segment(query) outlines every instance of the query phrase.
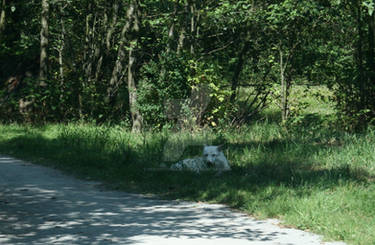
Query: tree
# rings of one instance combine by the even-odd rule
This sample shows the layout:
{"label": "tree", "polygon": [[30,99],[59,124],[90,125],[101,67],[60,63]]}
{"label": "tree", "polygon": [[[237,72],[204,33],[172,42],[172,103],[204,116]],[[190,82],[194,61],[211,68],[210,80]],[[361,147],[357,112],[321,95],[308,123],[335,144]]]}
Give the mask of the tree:
{"label": "tree", "polygon": [[[218,1],[176,0],[148,0],[144,1],[92,0],[74,1],[68,0],[48,1],[24,0],[14,1],[0,0],[0,97],[3,102],[0,111],[7,117],[26,118],[26,114],[12,113],[19,110],[20,101],[26,102],[34,97],[43,113],[33,113],[33,120],[59,120],[82,119],[101,123],[107,121],[117,122],[131,119],[133,131],[140,131],[143,123],[159,127],[169,122],[165,106],[166,99],[184,101],[196,93],[197,88],[209,88],[209,104],[199,114],[198,123],[214,125],[224,118],[228,122],[244,123],[252,119],[254,115],[265,107],[273,85],[278,83],[283,122],[291,116],[289,105],[291,86],[299,81],[317,84],[327,84],[335,89],[338,108],[344,117],[355,118],[354,122],[370,122],[375,116],[375,64],[375,37],[374,2],[370,0],[319,1],[229,0]],[[16,88],[11,92],[7,89],[9,81],[18,81]]]}
{"label": "tree", "polygon": [[48,50],[47,52],[48,46],[48,31],[49,27],[48,23],[49,7],[49,1],[47,0],[42,0],[41,5],[42,3],[41,16],[41,20],[40,41],[40,69],[39,74],[40,86],[44,87],[45,85],[46,87],[46,82],[48,74]]}
{"label": "tree", "polygon": [[129,61],[128,64],[128,80],[129,102],[130,112],[132,120],[132,132],[138,132],[142,129],[142,125],[143,121],[142,116],[137,106],[137,95],[136,76],[135,72],[136,50],[137,46],[140,32],[140,22],[139,18],[140,14],[139,5],[137,0],[132,0],[129,9],[132,11],[128,11],[128,22],[131,23],[131,27],[129,37],[130,47],[129,45],[128,56]]}
{"label": "tree", "polygon": [[274,68],[278,70],[279,77],[278,79],[281,86],[280,93],[281,101],[280,106],[282,114],[282,121],[287,122],[289,115],[289,96],[292,82],[297,76],[304,75],[303,70],[312,64],[312,60],[306,59],[302,59],[305,53],[305,49],[310,46],[313,39],[311,33],[315,33],[320,25],[319,18],[324,15],[323,7],[316,1],[306,1],[302,2],[286,0],[279,3],[270,5],[266,17],[270,27],[269,32],[270,42],[273,44],[271,48],[274,52],[270,54],[270,62],[274,64]]}
{"label": "tree", "polygon": [[330,45],[331,52],[327,52],[328,56],[333,62],[334,66],[330,68],[330,72],[333,76],[331,86],[336,88],[335,92],[337,107],[340,112],[339,116],[347,129],[356,130],[366,128],[369,123],[375,118],[375,90],[374,83],[375,79],[374,52],[374,15],[373,13],[374,5],[373,1],[369,1],[347,0],[338,2],[332,1],[332,6],[339,11],[326,17],[332,21],[336,21],[340,25],[331,23],[327,31],[331,33],[332,41]]}
{"label": "tree", "polygon": [[4,0],[2,0],[1,4],[0,21],[0,38],[2,35],[2,33],[5,27],[6,10],[6,1]]}
{"label": "tree", "polygon": [[[122,83],[123,76],[122,74],[124,69],[125,69],[123,65],[126,57],[126,50],[127,34],[131,26],[131,17],[135,10],[134,6],[130,5],[127,11],[127,20],[122,29],[119,41],[119,46],[117,52],[117,57],[113,68],[112,73],[107,90],[107,100],[110,105],[114,105],[113,104],[116,98],[118,90]],[[115,18],[112,23],[112,27],[107,35],[107,50],[109,50],[110,45],[109,43],[111,32],[113,32],[113,28],[115,24],[117,17],[114,17]],[[114,7],[115,12],[113,14],[117,16],[117,10],[118,6],[116,1]]]}

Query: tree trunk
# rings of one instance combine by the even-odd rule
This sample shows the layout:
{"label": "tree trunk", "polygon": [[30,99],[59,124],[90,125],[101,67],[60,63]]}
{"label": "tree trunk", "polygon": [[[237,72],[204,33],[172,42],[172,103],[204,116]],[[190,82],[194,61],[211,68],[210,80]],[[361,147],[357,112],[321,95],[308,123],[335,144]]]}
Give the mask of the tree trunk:
{"label": "tree trunk", "polygon": [[106,9],[104,7],[104,11],[103,15],[99,14],[99,11],[89,2],[88,9],[89,14],[87,14],[85,24],[85,43],[83,63],[83,79],[81,83],[82,85],[82,94],[86,107],[90,109],[87,113],[92,116],[94,116],[94,106],[97,102],[97,82],[99,78],[101,70],[103,57],[102,56],[102,50],[105,44],[105,35],[107,23],[106,12],[105,14]]}
{"label": "tree trunk", "polygon": [[195,18],[196,6],[195,1],[188,1],[188,2],[190,6],[190,53],[193,55],[195,52],[195,43],[196,37],[195,39],[196,29],[196,16]]}
{"label": "tree trunk", "polygon": [[368,37],[369,43],[368,62],[369,69],[371,76],[370,78],[373,85],[375,81],[375,35],[375,13],[371,13],[373,14],[370,17],[369,15],[368,28]]}
{"label": "tree trunk", "polygon": [[2,36],[2,32],[3,32],[5,28],[5,24],[6,12],[5,13],[6,1],[4,0],[2,0],[1,8],[0,19],[0,37]]}
{"label": "tree trunk", "polygon": [[244,58],[245,58],[247,53],[250,48],[250,44],[252,44],[248,41],[246,41],[243,46],[238,55],[238,61],[234,69],[234,72],[232,80],[231,89],[231,93],[230,102],[233,103],[237,95],[237,90],[239,82],[240,75],[244,64]]}
{"label": "tree trunk", "polygon": [[182,49],[184,48],[185,35],[186,31],[185,32],[185,27],[183,26],[180,32],[177,48],[177,54],[180,54]]}
{"label": "tree trunk", "polygon": [[87,7],[90,13],[86,15],[85,22],[85,41],[83,49],[83,57],[82,70],[83,74],[81,76],[80,88],[78,94],[78,101],[79,105],[78,106],[79,118],[83,120],[84,106],[83,101],[85,100],[86,101],[83,94],[87,85],[87,80],[89,80],[89,74],[91,73],[90,69],[91,69],[89,60],[90,60],[91,53],[90,44],[90,20],[92,16],[91,11],[90,12],[92,4],[90,2]]}
{"label": "tree trunk", "polygon": [[[104,7],[103,12],[103,20],[98,22],[102,24],[99,26],[101,31],[100,36],[100,42],[98,42],[95,46],[94,44],[95,49],[94,54],[94,58],[96,62],[96,66],[95,73],[93,81],[93,83],[95,87],[95,94],[96,92],[96,88],[98,84],[100,78],[103,61],[104,57],[104,50],[107,50],[105,53],[109,55],[109,51],[108,49],[104,48],[107,46],[107,41],[109,31],[112,27],[112,22],[110,27],[107,26],[109,26],[108,21],[107,9],[108,8]],[[110,35],[109,39],[110,41],[111,37]],[[94,100],[96,99],[95,97]]]}
{"label": "tree trunk", "polygon": [[279,51],[280,57],[280,72],[281,92],[281,103],[282,117],[282,121],[283,123],[287,121],[289,112],[288,105],[288,97],[290,85],[285,77],[285,72],[287,63],[284,64],[284,59],[282,49],[281,51],[281,47]]}
{"label": "tree trunk", "polygon": [[[64,75],[63,58],[63,54],[65,46],[65,40],[66,32],[64,18],[63,19],[64,13],[64,9],[62,5],[60,4],[59,3],[60,20],[60,24],[61,30],[59,44],[60,44],[57,51],[58,51],[58,55],[59,71],[59,76],[61,89],[62,89],[63,89],[64,79]],[[61,90],[61,92],[60,98],[62,97],[63,91],[63,90]]]}
{"label": "tree trunk", "polygon": [[181,28],[178,41],[177,48],[177,54],[180,54],[183,49],[184,49],[186,34],[186,23],[188,18],[189,8],[189,3],[190,2],[186,1],[184,7],[184,13],[181,18],[182,18],[181,24]]}
{"label": "tree trunk", "polygon": [[48,0],[42,0],[41,22],[40,41],[40,67],[39,74],[40,86],[46,86],[46,82],[48,74],[48,55],[47,51],[48,47],[48,26],[49,4]]}
{"label": "tree trunk", "polygon": [[141,131],[142,127],[142,117],[137,107],[137,91],[135,81],[134,63],[136,58],[133,49],[135,49],[137,40],[132,40],[133,46],[132,44],[129,50],[129,55],[128,76],[128,80],[129,100],[129,104],[132,121],[132,130],[133,132],[137,132]]}
{"label": "tree trunk", "polygon": [[137,106],[137,93],[135,77],[135,63],[136,59],[135,50],[137,48],[138,38],[140,26],[138,8],[138,4],[136,0],[132,0],[132,4],[135,11],[133,11],[133,16],[129,16],[133,20],[131,32],[130,37],[131,35],[130,42],[130,47],[128,53],[129,62],[128,65],[128,80],[129,102],[130,112],[132,120],[132,132],[138,132],[142,130],[142,126],[143,120],[140,112]]}
{"label": "tree trunk", "polygon": [[175,32],[175,19],[177,12],[177,2],[175,2],[174,5],[174,11],[171,18],[172,19],[172,23],[169,29],[168,36],[168,41],[167,46],[166,53],[170,53],[173,44]]}
{"label": "tree trunk", "polygon": [[120,79],[123,69],[123,62],[125,61],[126,53],[125,51],[126,35],[129,30],[132,21],[132,17],[134,14],[135,9],[134,8],[133,4],[131,4],[128,9],[127,12],[127,17],[128,21],[126,23],[123,27],[121,32],[118,51],[117,53],[117,57],[112,73],[108,88],[107,89],[107,103],[112,104],[113,101],[116,96],[118,88],[120,87],[121,79]]}
{"label": "tree trunk", "polygon": [[360,92],[360,109],[363,109],[365,105],[366,98],[365,83],[364,73],[363,62],[363,35],[362,20],[362,16],[361,12],[362,10],[361,6],[358,6],[357,17],[357,23],[359,38],[357,44],[358,59],[357,64],[358,74],[359,72],[358,80]]}
{"label": "tree trunk", "polygon": [[92,26],[90,26],[90,18],[92,18],[92,14],[89,14],[86,18],[86,40],[87,46],[86,57],[84,67],[84,71],[86,82],[87,84],[91,84],[92,80],[92,72],[93,66],[96,47],[95,38],[95,27],[97,19],[96,13],[96,11],[92,22]]}
{"label": "tree trunk", "polygon": [[111,48],[111,42],[112,36],[115,30],[115,27],[117,23],[118,12],[119,6],[118,0],[115,0],[112,7],[113,9],[113,14],[111,23],[109,28],[108,29],[106,36],[106,52],[108,56]]}

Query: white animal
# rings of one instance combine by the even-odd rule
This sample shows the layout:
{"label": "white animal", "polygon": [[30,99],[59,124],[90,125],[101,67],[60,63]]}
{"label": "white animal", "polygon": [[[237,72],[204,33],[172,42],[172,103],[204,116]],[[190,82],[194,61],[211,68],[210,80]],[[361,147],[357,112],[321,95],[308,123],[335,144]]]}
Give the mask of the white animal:
{"label": "white animal", "polygon": [[190,159],[185,159],[174,164],[170,168],[173,170],[186,170],[193,171],[197,173],[201,171],[214,170],[221,172],[226,171],[232,170],[231,169],[227,160],[220,148],[222,146],[209,146],[205,145],[203,149],[203,156],[201,157]]}

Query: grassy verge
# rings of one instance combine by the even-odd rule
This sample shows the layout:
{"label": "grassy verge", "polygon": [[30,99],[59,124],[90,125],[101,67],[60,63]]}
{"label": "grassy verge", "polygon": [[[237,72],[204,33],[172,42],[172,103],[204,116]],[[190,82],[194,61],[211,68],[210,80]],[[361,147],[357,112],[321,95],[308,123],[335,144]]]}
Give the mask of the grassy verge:
{"label": "grassy verge", "polygon": [[[157,133],[133,134],[119,127],[103,127],[76,124],[36,127],[13,125],[0,125],[0,153],[7,154],[58,168],[79,177],[100,180],[114,188],[123,190],[157,194],[165,198],[177,198],[197,201],[220,202],[245,211],[258,217],[276,217],[284,220],[287,225],[323,234],[327,239],[342,240],[354,244],[375,244],[375,185],[374,181],[375,171],[375,131],[370,131],[360,135],[351,135],[315,127],[304,128],[300,127],[292,132],[284,129],[276,124],[265,122],[242,128],[218,131],[202,131],[194,133],[175,133],[167,131]],[[220,176],[210,173],[201,174],[170,172],[147,172],[144,168],[159,166],[161,162],[171,163],[176,159],[200,154],[202,143],[225,144],[225,153],[234,170]]]}

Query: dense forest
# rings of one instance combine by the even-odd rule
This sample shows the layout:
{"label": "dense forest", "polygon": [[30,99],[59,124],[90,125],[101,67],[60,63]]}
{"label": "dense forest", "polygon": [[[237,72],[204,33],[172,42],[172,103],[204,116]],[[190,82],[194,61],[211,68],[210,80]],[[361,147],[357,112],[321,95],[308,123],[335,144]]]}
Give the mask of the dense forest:
{"label": "dense forest", "polygon": [[176,0],[0,0],[0,117],[2,122],[28,122],[35,123],[76,121],[80,120],[101,123],[122,123],[137,131],[145,127],[160,128],[173,124],[195,125],[242,124],[255,119],[257,114],[266,108],[270,100],[278,101],[282,120],[286,121],[293,116],[289,103],[291,87],[301,84],[309,86],[324,85],[333,91],[332,99],[337,107],[338,119],[352,129],[374,123],[375,113],[375,37],[374,0],[309,0],[305,1],[287,0],[224,0],[220,1]]}

